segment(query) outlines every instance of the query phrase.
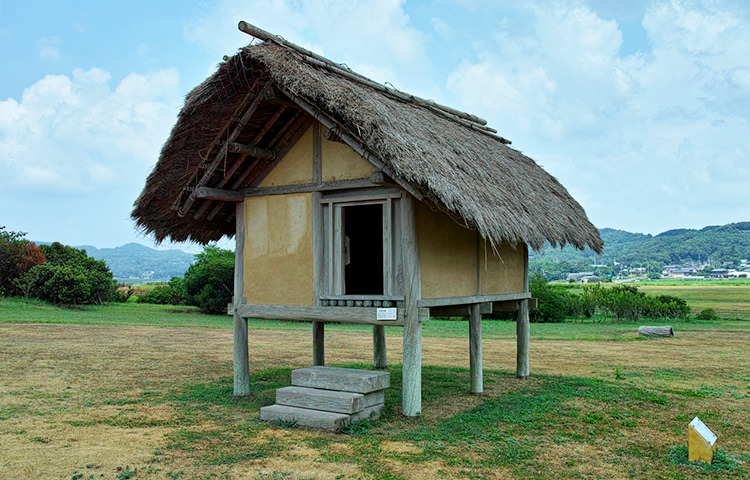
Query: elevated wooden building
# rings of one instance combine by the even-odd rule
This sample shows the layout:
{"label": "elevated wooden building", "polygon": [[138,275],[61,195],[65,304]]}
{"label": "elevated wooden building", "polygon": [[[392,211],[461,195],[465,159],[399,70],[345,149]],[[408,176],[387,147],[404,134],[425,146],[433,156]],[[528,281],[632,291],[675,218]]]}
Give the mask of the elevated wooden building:
{"label": "elevated wooden building", "polygon": [[138,226],[160,240],[208,242],[234,236],[236,240],[235,291],[232,309],[235,328],[235,395],[249,393],[247,317],[312,321],[313,365],[324,365],[324,324],[329,321],[373,324],[374,366],[386,366],[384,326],[403,327],[403,414],[413,416],[421,412],[421,325],[432,313],[470,316],[472,393],[481,393],[481,315],[498,309],[518,311],[518,377],[528,377],[528,248],[540,249],[545,243],[602,249],[598,232],[566,189],[532,160],[515,150],[480,118],[380,85],[344,67],[241,21],[240,29],[263,41],[224,59],[215,73],[190,93],[132,214]]}

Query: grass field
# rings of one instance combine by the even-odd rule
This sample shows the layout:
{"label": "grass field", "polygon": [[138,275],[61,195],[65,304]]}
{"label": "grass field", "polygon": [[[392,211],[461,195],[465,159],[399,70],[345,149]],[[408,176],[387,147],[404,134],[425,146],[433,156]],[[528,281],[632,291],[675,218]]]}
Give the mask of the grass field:
{"label": "grass field", "polygon": [[[101,479],[272,479],[595,478],[746,478],[750,472],[750,322],[739,320],[675,324],[675,338],[647,340],[637,337],[635,324],[532,324],[531,380],[515,380],[515,346],[513,322],[484,321],[485,396],[469,396],[467,323],[433,319],[424,326],[423,415],[415,420],[400,416],[401,329],[386,330],[391,379],[384,419],[335,434],[258,422],[258,408],[273,402],[275,389],[289,384],[290,370],[311,364],[311,326],[306,324],[250,320],[252,395],[237,400],[232,396],[232,319],[201,315],[192,310],[130,303],[68,311],[42,304],[0,299],[0,478]],[[333,365],[366,367],[371,360],[371,336],[368,327],[332,325],[326,327],[327,362]],[[719,461],[710,467],[687,464],[685,459],[686,425],[697,414],[719,435]]]}

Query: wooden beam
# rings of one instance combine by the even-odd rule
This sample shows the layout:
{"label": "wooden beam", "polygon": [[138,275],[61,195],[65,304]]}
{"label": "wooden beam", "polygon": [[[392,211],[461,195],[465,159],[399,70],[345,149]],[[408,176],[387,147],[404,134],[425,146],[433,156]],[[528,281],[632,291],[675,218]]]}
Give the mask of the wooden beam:
{"label": "wooden beam", "polygon": [[480,304],[473,304],[471,307],[471,314],[469,318],[470,356],[470,393],[476,395],[483,394],[483,376],[482,353],[482,342],[481,321]]}
{"label": "wooden beam", "polygon": [[497,302],[527,299],[532,296],[527,292],[522,293],[515,293],[458,297],[447,297],[431,299],[423,299],[418,302],[419,307],[431,308],[440,306],[455,305],[468,305],[476,303]]}
{"label": "wooden beam", "polygon": [[517,326],[516,330],[517,336],[517,362],[516,377],[520,379],[527,379],[530,373],[529,362],[529,343],[530,329],[528,307],[528,300],[521,300],[519,303],[519,308],[517,316]]}
{"label": "wooden beam", "polygon": [[377,320],[377,308],[369,307],[331,307],[309,306],[246,304],[239,308],[241,316],[245,318],[257,318],[277,320],[322,321],[328,322],[396,326],[403,326],[404,316],[403,309],[397,308],[397,320]]}
{"label": "wooden beam", "polygon": [[236,206],[235,255],[233,309],[233,324],[234,328],[233,337],[234,342],[233,359],[234,383],[234,396],[250,395],[248,344],[248,328],[247,319],[242,317],[240,313],[240,308],[244,302],[243,296],[244,288],[244,245],[246,228],[244,202],[239,202]]}
{"label": "wooden beam", "polygon": [[325,323],[321,321],[312,321],[313,343],[313,366],[325,366],[325,343],[324,339],[325,337],[324,333]]}
{"label": "wooden beam", "polygon": [[373,325],[373,367],[377,369],[386,369],[387,367],[386,342],[385,335],[385,328],[381,325]]}
{"label": "wooden beam", "polygon": [[[470,317],[472,304],[466,305],[448,305],[444,306],[430,307],[430,315],[434,317],[444,316],[447,317],[462,317],[466,318]],[[480,303],[480,314],[489,314],[493,313],[493,303],[491,302]]]}
{"label": "wooden beam", "polygon": [[425,317],[429,318],[429,310],[420,308],[418,303],[421,296],[421,282],[419,256],[416,234],[416,225],[414,199],[409,195],[404,195],[401,200],[401,235],[403,263],[404,292],[405,298],[402,368],[402,413],[406,416],[419,416],[421,411],[422,335],[422,321]]}
{"label": "wooden beam", "polygon": [[274,161],[277,157],[277,152],[273,150],[269,149],[260,148],[256,146],[248,144],[242,144],[235,142],[227,142],[227,148],[229,152],[236,153],[265,160],[269,160]]}
{"label": "wooden beam", "polygon": [[217,188],[202,187],[198,187],[195,192],[197,199],[212,200],[230,202],[239,202],[243,201],[245,197],[241,192],[221,189]]}
{"label": "wooden beam", "polygon": [[239,191],[244,197],[253,197],[271,195],[281,195],[295,193],[304,193],[354,189],[371,188],[379,187],[383,185],[382,183],[374,183],[374,181],[381,181],[382,177],[377,172],[366,178],[330,181],[315,183],[311,183],[248,188]]}

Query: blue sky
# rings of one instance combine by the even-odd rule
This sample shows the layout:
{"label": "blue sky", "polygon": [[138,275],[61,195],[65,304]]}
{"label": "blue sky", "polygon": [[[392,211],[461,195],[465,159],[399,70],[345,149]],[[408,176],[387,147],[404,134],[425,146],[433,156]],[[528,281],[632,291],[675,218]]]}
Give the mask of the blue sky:
{"label": "blue sky", "polygon": [[215,70],[223,55],[232,54],[252,39],[237,30],[238,20],[245,20],[320,53],[374,79],[484,117],[499,133],[559,179],[582,205],[595,225],[655,234],[673,228],[691,228],[750,220],[750,3],[740,0],[574,0],[334,1],[330,0],[76,1],[0,0],[0,175],[0,226],[27,232],[30,239],[109,248],[133,241],[153,246],[153,240],[136,232],[128,215],[171,129],[186,94]]}

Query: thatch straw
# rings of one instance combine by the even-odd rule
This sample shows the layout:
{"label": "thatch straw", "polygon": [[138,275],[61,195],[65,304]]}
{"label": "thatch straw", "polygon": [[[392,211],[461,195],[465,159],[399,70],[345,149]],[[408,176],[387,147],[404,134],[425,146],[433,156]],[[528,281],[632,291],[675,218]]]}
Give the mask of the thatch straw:
{"label": "thatch straw", "polygon": [[525,243],[537,250],[548,242],[553,245],[569,244],[601,251],[602,240],[580,206],[559,182],[528,157],[504,144],[503,140],[438,114],[423,104],[405,101],[324,68],[308,63],[299,54],[276,44],[265,43],[247,47],[221,64],[217,72],[191,92],[159,160],[135,206],[133,216],[145,231],[154,233],[158,241],[170,237],[174,240],[190,239],[204,243],[233,233],[233,226],[225,217],[209,222],[191,217],[180,218],[169,208],[192,174],[210,144],[228,121],[254,81],[268,75],[278,87],[300,97],[324,113],[383,163],[395,179],[420,193],[432,207],[448,213],[470,228],[476,228],[484,238],[496,245],[504,241],[514,244]]}

